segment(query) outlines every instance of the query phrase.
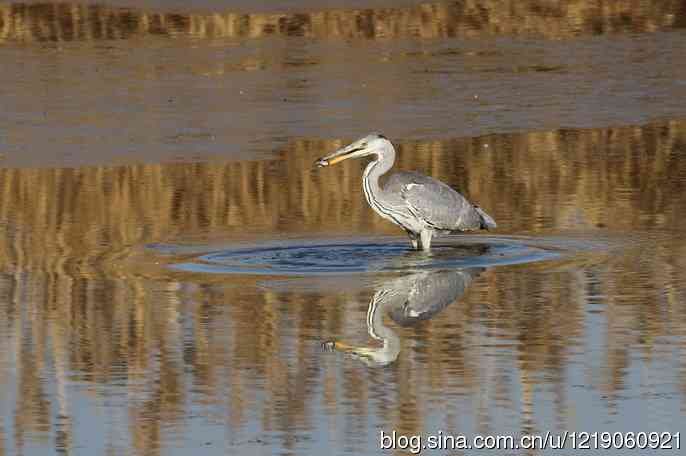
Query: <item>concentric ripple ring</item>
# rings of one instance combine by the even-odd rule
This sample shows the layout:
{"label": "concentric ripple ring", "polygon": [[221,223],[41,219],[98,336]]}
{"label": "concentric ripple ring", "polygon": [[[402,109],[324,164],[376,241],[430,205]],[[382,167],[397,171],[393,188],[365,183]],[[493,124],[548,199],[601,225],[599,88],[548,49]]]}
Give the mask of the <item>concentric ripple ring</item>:
{"label": "concentric ripple ring", "polygon": [[[558,259],[576,250],[589,250],[589,246],[568,241],[519,237],[461,236],[436,245],[430,252],[414,251],[409,249],[405,240],[400,238],[384,239],[359,239],[346,242],[338,240],[270,242],[252,246],[242,246],[223,248],[184,258],[168,265],[174,269],[191,272],[226,274],[276,275],[297,276],[354,274],[365,273],[477,267],[488,267],[528,263]],[[170,247],[155,246],[161,251],[169,252]]]}

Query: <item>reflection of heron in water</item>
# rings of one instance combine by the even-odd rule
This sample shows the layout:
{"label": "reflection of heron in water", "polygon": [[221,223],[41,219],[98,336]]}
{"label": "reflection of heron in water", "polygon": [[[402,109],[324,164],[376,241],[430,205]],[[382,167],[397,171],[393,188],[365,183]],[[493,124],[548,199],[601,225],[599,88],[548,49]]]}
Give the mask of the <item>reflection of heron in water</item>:
{"label": "reflection of heron in water", "polygon": [[320,167],[332,165],[347,159],[372,155],[376,155],[375,159],[367,165],[363,175],[363,190],[368,203],[378,214],[405,229],[415,250],[421,246],[425,251],[430,249],[432,236],[436,233],[465,231],[496,228],[496,223],[488,214],[476,205],[471,203],[460,194],[442,182],[427,176],[412,172],[398,172],[391,175],[382,188],[378,179],[393,167],[395,156],[395,149],[389,140],[381,134],[372,133],[328,155],[317,160],[315,164]]}
{"label": "reflection of heron in water", "polygon": [[361,360],[370,366],[384,366],[396,361],[400,351],[400,340],[397,334],[382,321],[387,312],[395,322],[402,326],[411,326],[420,321],[431,318],[446,307],[463,296],[471,282],[482,272],[485,268],[468,268],[468,269],[433,272],[429,271],[421,272],[391,280],[385,283],[376,291],[369,304],[367,315],[367,326],[369,335],[376,340],[382,342],[381,346],[371,347],[353,346],[337,341],[324,342],[323,347],[327,350],[343,352]]}

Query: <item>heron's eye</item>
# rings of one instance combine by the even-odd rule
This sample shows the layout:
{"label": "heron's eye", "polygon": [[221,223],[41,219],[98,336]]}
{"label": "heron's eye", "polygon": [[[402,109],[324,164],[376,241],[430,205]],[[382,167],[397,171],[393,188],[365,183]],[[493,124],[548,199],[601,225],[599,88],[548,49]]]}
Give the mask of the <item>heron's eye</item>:
{"label": "heron's eye", "polygon": [[378,138],[387,140],[387,136],[386,138],[383,134],[378,134]]}

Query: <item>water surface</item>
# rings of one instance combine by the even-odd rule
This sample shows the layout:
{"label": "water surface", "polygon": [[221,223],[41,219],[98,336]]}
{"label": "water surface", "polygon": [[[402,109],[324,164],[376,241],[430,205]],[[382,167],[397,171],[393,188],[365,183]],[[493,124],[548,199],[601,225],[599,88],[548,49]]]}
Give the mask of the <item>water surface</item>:
{"label": "water surface", "polygon": [[[0,383],[0,454],[380,454],[379,433],[484,435],[582,431],[680,431],[686,415],[686,243],[683,234],[686,182],[686,11],[682,2],[590,1],[434,2],[285,2],[280,9],[246,3],[207,0],[194,6],[155,0],[142,3],[0,3]],[[328,169],[312,170],[314,159],[371,130],[381,130],[398,148],[397,168],[427,173],[459,189],[497,219],[497,232],[438,238],[431,254],[410,251],[402,233],[368,208],[361,190],[362,161],[349,161]],[[453,450],[424,454],[492,454]],[[507,454],[564,454],[548,450]]]}

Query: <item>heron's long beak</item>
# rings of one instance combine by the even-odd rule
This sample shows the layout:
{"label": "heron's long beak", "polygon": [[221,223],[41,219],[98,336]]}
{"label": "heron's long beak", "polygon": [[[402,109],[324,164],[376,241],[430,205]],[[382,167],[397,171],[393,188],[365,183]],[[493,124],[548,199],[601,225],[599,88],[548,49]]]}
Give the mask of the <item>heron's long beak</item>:
{"label": "heron's long beak", "polygon": [[317,167],[326,167],[357,156],[356,152],[363,151],[365,148],[354,143],[339,149],[330,154],[319,159],[314,162]]}
{"label": "heron's long beak", "polygon": [[365,358],[370,357],[378,350],[371,347],[354,346],[343,342],[337,341],[330,341],[321,345],[325,351],[336,351],[349,354],[355,357]]}
{"label": "heron's long beak", "polygon": [[389,364],[396,360],[399,352],[387,354],[385,348],[362,347],[358,347],[337,341],[330,341],[322,344],[323,350],[332,352],[335,351],[343,353],[354,358],[362,361],[369,366],[384,366]]}
{"label": "heron's long beak", "polygon": [[338,341],[329,341],[322,344],[322,348],[326,351],[331,351],[350,352],[355,350],[355,347],[345,343]]}

